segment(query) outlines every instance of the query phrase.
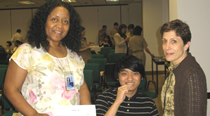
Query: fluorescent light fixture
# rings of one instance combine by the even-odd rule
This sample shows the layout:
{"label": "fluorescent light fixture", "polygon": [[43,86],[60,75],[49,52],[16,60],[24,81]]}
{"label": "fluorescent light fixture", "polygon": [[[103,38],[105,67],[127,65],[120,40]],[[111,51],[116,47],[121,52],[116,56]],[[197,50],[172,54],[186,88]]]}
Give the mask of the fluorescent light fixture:
{"label": "fluorescent light fixture", "polygon": [[107,0],[105,1],[112,2],[118,2],[120,0]]}
{"label": "fluorescent light fixture", "polygon": [[64,2],[76,2],[76,0],[61,0]]}
{"label": "fluorescent light fixture", "polygon": [[28,1],[20,1],[17,3],[26,4],[36,4],[34,2]]}

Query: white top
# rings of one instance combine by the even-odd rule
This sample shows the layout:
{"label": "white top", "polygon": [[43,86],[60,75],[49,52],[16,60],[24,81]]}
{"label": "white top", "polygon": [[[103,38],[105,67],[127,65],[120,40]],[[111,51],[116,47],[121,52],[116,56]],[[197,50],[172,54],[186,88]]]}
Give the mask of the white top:
{"label": "white top", "polygon": [[[57,58],[44,51],[44,50],[41,46],[39,49],[31,47],[28,43],[25,43],[20,46],[12,56],[10,60],[12,59],[16,62],[18,66],[24,69],[28,72],[25,80],[23,84],[21,92],[24,97],[29,104],[36,110],[40,113],[46,113],[51,116],[53,116],[54,108],[56,106],[62,106],[75,105],[79,104],[80,99],[78,90],[79,90],[84,81],[83,68],[84,70],[84,62],[81,57],[71,50],[67,49],[68,52],[66,57],[62,58]],[[62,73],[66,71],[71,71],[73,74],[75,89],[73,90],[66,90],[65,80],[64,73]]]}

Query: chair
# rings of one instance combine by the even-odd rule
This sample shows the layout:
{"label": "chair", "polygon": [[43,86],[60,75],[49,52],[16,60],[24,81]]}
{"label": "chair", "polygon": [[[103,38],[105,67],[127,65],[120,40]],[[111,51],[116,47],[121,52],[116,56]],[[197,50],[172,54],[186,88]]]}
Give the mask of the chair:
{"label": "chair", "polygon": [[105,87],[115,87],[119,86],[119,82],[115,79],[114,68],[115,70],[115,63],[109,63],[105,65],[105,69],[103,77],[104,77],[105,83]]}
{"label": "chair", "polygon": [[121,58],[127,54],[124,53],[112,53],[108,54],[108,62],[111,63],[115,63]]}
{"label": "chair", "polygon": [[99,88],[100,82],[100,68],[99,64],[95,63],[86,63],[85,66],[84,70],[93,70],[94,74],[93,75],[93,82],[94,88],[93,86],[93,91],[97,90],[98,86]]}
{"label": "chair", "polygon": [[100,53],[101,54],[106,58],[108,54],[112,48],[110,47],[102,47]]}
{"label": "chair", "polygon": [[110,54],[111,53],[115,53],[115,49],[111,49],[109,53]]}
{"label": "chair", "polygon": [[13,113],[18,113],[18,111],[16,111],[14,107],[7,98],[4,94],[4,92],[2,92],[1,103],[2,103],[1,112],[2,112],[2,116],[12,116]]}
{"label": "chair", "polygon": [[7,53],[5,52],[0,52],[0,64],[8,64]]}
{"label": "chair", "polygon": [[3,84],[5,79],[6,73],[8,66],[9,65],[0,65],[0,92],[1,90],[0,95],[1,93],[3,88]]}
{"label": "chair", "polygon": [[105,57],[101,54],[92,54],[92,58],[103,58]]}
{"label": "chair", "polygon": [[146,89],[146,85],[147,81],[146,76],[144,79],[143,77],[143,81],[142,79],[138,88],[138,91],[144,94],[153,99],[157,97],[157,94],[152,92],[147,91]]}
{"label": "chair", "polygon": [[93,70],[89,70],[85,69],[83,70],[84,74],[84,78],[88,88],[90,92],[92,104],[95,98],[95,94],[96,95],[94,91],[92,90],[93,86],[93,80],[94,76],[93,78],[94,74]]}
{"label": "chair", "polygon": [[94,58],[90,59],[86,62],[89,63],[96,63],[100,65],[100,71],[104,71],[105,67],[104,69],[106,62],[107,64],[107,60],[103,58],[104,59],[98,58]]}

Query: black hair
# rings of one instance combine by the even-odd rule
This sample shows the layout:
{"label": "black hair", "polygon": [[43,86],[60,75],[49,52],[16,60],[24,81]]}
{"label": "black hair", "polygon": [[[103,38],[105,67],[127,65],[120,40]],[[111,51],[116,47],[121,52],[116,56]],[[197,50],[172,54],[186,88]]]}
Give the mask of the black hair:
{"label": "black hair", "polygon": [[22,41],[16,40],[15,43],[20,44],[18,45],[23,44],[20,42]]}
{"label": "black hair", "polygon": [[118,27],[118,23],[116,21],[114,24],[115,27],[117,25]]}
{"label": "black hair", "polygon": [[81,30],[81,32],[85,30],[85,29],[82,25]]}
{"label": "black hair", "polygon": [[118,32],[119,33],[121,37],[126,38],[126,32],[124,33],[122,33],[122,29],[124,28],[128,28],[127,27],[125,24],[121,24],[119,27]]}
{"label": "black hair", "polygon": [[20,33],[21,31],[21,29],[17,29],[16,33],[17,32]]}
{"label": "black hair", "polygon": [[137,25],[134,29],[134,30],[133,34],[136,35],[141,35],[142,31],[142,27],[138,26]]}
{"label": "black hair", "polygon": [[30,27],[28,33],[28,43],[33,47],[35,47],[40,48],[40,44],[47,52],[49,48],[49,42],[47,39],[47,35],[45,29],[45,25],[49,14],[57,7],[61,6],[67,9],[69,13],[70,17],[70,19],[69,24],[70,24],[68,32],[66,36],[61,40],[61,44],[65,46],[69,49],[76,52],[77,53],[79,53],[79,49],[81,45],[81,20],[79,15],[73,7],[68,3],[62,2],[59,0],[50,0],[50,1],[41,6],[36,13],[34,18],[32,19]]}
{"label": "black hair", "polygon": [[[183,41],[184,45],[186,45],[188,41],[191,41],[191,32],[189,27],[188,24],[187,24],[182,21],[178,19],[171,21],[164,24],[163,25],[161,28],[160,33],[161,33],[161,37],[162,37],[164,32],[175,31],[176,35],[181,37]],[[189,52],[189,48],[188,47],[187,52]]]}
{"label": "black hair", "polygon": [[11,41],[6,41],[7,44],[8,42],[9,48],[12,44],[12,42]]}
{"label": "black hair", "polygon": [[134,24],[129,24],[128,27],[128,29],[134,29]]}
{"label": "black hair", "polygon": [[125,69],[129,69],[133,71],[134,72],[139,72],[141,74],[141,78],[144,78],[145,76],[145,70],[143,64],[142,65],[141,60],[136,57],[132,55],[127,55],[129,56],[124,56],[120,59],[119,60],[116,64],[115,67],[115,78],[117,79],[119,78],[118,73],[120,73],[121,70]]}
{"label": "black hair", "polygon": [[103,24],[102,28],[106,28],[108,26],[104,25]]}

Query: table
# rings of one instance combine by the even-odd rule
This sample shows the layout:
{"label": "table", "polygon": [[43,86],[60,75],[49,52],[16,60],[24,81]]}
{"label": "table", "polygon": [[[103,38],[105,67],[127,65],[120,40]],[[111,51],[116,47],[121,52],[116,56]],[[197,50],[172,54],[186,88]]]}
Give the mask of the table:
{"label": "table", "polygon": [[[158,65],[164,65],[165,67],[165,78],[166,76],[166,69],[168,65],[166,60],[164,59],[162,58],[164,57],[152,57],[152,81],[148,81],[147,87],[148,89],[148,85],[149,87],[150,82],[154,84],[157,95],[158,93]],[[153,75],[153,61],[156,65],[156,83],[155,83]],[[156,84],[157,82],[157,86]]]}
{"label": "table", "polygon": [[99,45],[91,45],[90,48],[91,46],[91,50],[95,51],[97,55],[98,53],[99,52],[100,52],[102,47],[99,47]]}

